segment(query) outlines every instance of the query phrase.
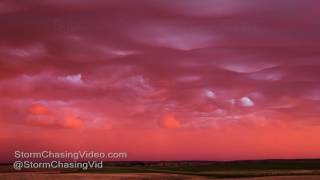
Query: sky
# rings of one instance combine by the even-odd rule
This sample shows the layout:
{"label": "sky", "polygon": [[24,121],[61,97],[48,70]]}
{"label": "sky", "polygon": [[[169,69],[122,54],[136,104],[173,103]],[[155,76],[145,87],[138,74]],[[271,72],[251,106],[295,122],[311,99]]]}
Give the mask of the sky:
{"label": "sky", "polygon": [[320,22],[320,2],[316,0],[186,0],[182,1],[160,0],[76,0],[31,0],[27,1],[1,0],[0,6],[0,162],[12,161],[14,151],[35,151],[46,150],[63,151],[92,150],[99,152],[128,152],[128,160],[223,160],[297,158],[320,158]]}

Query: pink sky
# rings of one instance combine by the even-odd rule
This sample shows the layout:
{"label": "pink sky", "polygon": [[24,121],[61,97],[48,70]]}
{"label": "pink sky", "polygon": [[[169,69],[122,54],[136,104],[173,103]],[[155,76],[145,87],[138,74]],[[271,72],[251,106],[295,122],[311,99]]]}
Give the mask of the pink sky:
{"label": "pink sky", "polygon": [[188,0],[181,1],[161,0],[111,0],[107,1],[91,0],[66,1],[62,0],[33,0],[22,2],[5,0],[0,3],[0,163],[12,160],[14,150],[28,151],[51,150],[61,151],[84,150],[128,152],[129,160],[223,160],[279,158],[320,158],[320,23],[320,2],[315,0],[293,0],[289,1],[269,0]]}

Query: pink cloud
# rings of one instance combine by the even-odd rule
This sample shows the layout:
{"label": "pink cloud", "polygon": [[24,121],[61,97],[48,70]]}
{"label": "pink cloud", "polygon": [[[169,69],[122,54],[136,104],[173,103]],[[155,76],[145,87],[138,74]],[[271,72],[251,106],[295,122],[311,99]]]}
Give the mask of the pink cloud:
{"label": "pink cloud", "polygon": [[[319,133],[319,79],[320,75],[318,17],[319,13],[318,2],[314,0],[301,1],[293,0],[289,3],[272,0],[264,0],[257,2],[247,0],[187,1],[182,2],[162,1],[91,1],[33,1],[18,3],[11,1],[0,2],[0,40],[0,144],[7,148],[16,141],[17,147],[33,149],[20,139],[24,134],[27,140],[35,142],[40,139],[37,149],[51,143],[53,149],[75,145],[82,148],[93,146],[98,149],[111,148],[123,148],[133,153],[136,159],[174,159],[176,146],[185,139],[190,139],[190,144],[180,144],[183,149],[191,149],[176,158],[181,159],[189,157],[196,159],[223,159],[256,158],[269,157],[258,145],[274,152],[271,157],[289,157],[290,152],[293,157],[306,157],[319,155],[319,146],[311,147]],[[272,140],[279,136],[283,145],[283,151],[277,150]],[[85,137],[87,141],[80,142],[75,139],[88,132],[93,133]],[[292,138],[297,136],[294,129],[311,142]],[[7,156],[9,149],[0,152],[0,159]],[[137,142],[141,147],[129,146],[131,141]],[[216,145],[207,145],[216,141],[221,149],[215,150]],[[204,152],[203,156],[198,158],[196,152]],[[256,153],[256,156],[249,156],[246,152]],[[240,153],[235,152],[229,149],[240,149]],[[17,131],[21,132],[21,136],[14,136]],[[99,144],[106,138],[105,146]],[[226,138],[226,142],[217,141],[222,138]],[[271,138],[269,132],[276,132]],[[143,149],[155,148],[148,152]],[[69,134],[69,139],[61,140]],[[230,142],[243,142],[234,145]],[[241,148],[247,145],[251,148]],[[38,133],[44,137],[37,137]]]}

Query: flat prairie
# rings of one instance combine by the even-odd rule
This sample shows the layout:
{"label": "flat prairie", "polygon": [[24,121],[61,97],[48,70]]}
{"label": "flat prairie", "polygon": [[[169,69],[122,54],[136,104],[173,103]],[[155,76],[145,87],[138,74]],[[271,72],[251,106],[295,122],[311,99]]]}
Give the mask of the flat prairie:
{"label": "flat prairie", "polygon": [[198,176],[182,175],[175,174],[157,173],[134,173],[105,174],[86,173],[64,174],[55,174],[49,173],[47,174],[43,173],[39,173],[23,172],[21,173],[6,173],[0,174],[0,179],[3,180],[36,180],[40,179],[57,180],[83,180],[87,179],[94,180],[139,180],[143,179],[145,180],[149,179],[156,180],[181,180],[185,179],[192,180],[201,180],[206,179],[208,178]]}
{"label": "flat prairie", "polygon": [[[147,180],[197,180],[214,179],[218,178],[210,178],[198,176],[186,175],[175,174],[157,173],[127,173],[123,174],[123,173],[112,174],[80,173],[61,174],[57,173],[43,173],[22,172],[20,173],[0,173],[0,180],[36,180],[40,179],[57,180],[84,180],[88,179],[93,180],[142,180],[140,179]],[[311,175],[309,176],[276,176],[264,177],[242,178],[222,178],[225,180],[320,180],[320,175]]]}
{"label": "flat prairie", "polygon": [[320,180],[320,159],[315,159],[313,160],[265,160],[243,161],[218,162],[210,161],[190,161],[150,162],[105,162],[102,168],[82,170],[80,169],[23,169],[19,171],[13,169],[12,164],[6,164],[0,165],[0,180],[36,180],[40,179],[59,180],[73,179],[76,180],[90,179],[97,180],[103,179],[118,180],[137,180],[142,179],[146,180],[150,179],[155,180],[179,180],[188,179],[192,180],[213,179],[240,180]]}

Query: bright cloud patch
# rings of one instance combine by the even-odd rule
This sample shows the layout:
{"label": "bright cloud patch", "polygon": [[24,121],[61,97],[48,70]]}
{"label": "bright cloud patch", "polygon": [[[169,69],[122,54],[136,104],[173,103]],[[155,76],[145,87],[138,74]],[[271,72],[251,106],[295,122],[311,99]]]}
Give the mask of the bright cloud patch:
{"label": "bright cloud patch", "polygon": [[241,106],[247,107],[251,107],[255,105],[253,101],[248,97],[242,97],[240,100]]}
{"label": "bright cloud patch", "polygon": [[211,99],[216,98],[216,94],[212,91],[210,90],[206,90],[205,92],[207,97]]}
{"label": "bright cloud patch", "polygon": [[59,79],[70,83],[77,84],[83,84],[82,77],[82,75],[80,74],[76,74],[74,75],[68,75],[64,77],[59,77]]}

